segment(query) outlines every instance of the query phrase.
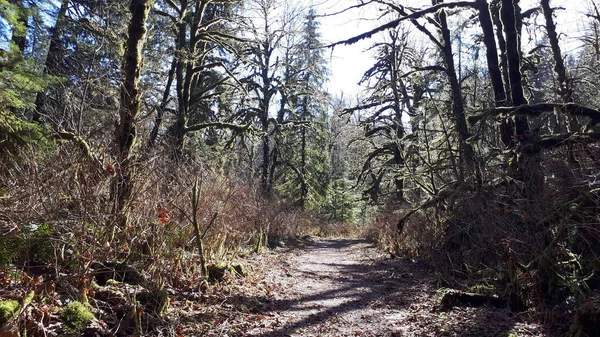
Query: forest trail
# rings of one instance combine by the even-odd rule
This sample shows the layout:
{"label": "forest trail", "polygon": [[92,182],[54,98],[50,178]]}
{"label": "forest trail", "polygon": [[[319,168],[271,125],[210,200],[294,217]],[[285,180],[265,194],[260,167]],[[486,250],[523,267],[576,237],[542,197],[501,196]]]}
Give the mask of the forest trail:
{"label": "forest trail", "polygon": [[319,241],[304,249],[296,252],[282,262],[280,268],[274,268],[272,278],[280,280],[283,291],[276,295],[270,309],[275,318],[287,322],[282,327],[267,331],[259,328],[253,335],[265,337],[286,336],[378,336],[400,330],[399,324],[407,315],[406,311],[393,309],[382,299],[401,282],[403,290],[411,293],[411,297],[415,297],[424,290],[422,282],[409,282],[413,275],[398,273],[389,274],[385,267],[386,263],[370,243],[360,240],[339,239]]}
{"label": "forest trail", "polygon": [[517,322],[508,311],[484,307],[480,308],[458,308],[448,311],[438,310],[436,301],[439,296],[434,286],[434,280],[420,267],[408,260],[386,258],[371,244],[364,240],[330,239],[316,242],[305,248],[278,255],[278,262],[267,265],[267,279],[277,285],[270,299],[259,309],[253,309],[253,318],[247,316],[237,318],[245,321],[243,335],[264,337],[353,336],[546,336],[539,326]]}

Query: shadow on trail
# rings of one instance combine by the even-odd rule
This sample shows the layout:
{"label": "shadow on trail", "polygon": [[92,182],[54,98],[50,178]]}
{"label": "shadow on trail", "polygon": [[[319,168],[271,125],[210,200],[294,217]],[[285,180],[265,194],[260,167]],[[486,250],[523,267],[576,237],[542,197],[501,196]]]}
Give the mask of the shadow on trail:
{"label": "shadow on trail", "polygon": [[[363,259],[353,263],[342,263],[327,261],[311,260],[309,267],[315,267],[310,270],[295,270],[292,278],[299,280],[305,277],[317,283],[320,281],[327,282],[328,286],[326,290],[313,292],[310,287],[305,290],[307,294],[293,299],[273,300],[267,306],[263,312],[296,312],[302,319],[296,322],[292,322],[278,329],[257,335],[263,337],[285,336],[295,332],[300,329],[316,326],[338,315],[352,311],[359,311],[375,305],[379,298],[383,296],[386,290],[386,278],[390,279],[389,271],[384,268],[385,263],[381,261],[377,263],[365,264]],[[355,246],[372,247],[371,243],[365,240],[357,240],[342,239],[316,242],[305,250],[305,255],[308,256],[319,251],[326,251],[349,250]],[[328,301],[333,301],[334,305],[327,305]]]}
{"label": "shadow on trail", "polygon": [[[421,302],[433,292],[432,280],[410,261],[396,260],[371,260],[360,258],[353,260],[343,260],[344,254],[358,254],[350,251],[352,246],[361,245],[363,249],[368,242],[363,240],[329,240],[315,243],[303,251],[299,257],[309,260],[297,269],[292,267],[293,271],[286,277],[293,278],[292,282],[301,282],[305,289],[297,289],[300,295],[292,299],[269,300],[246,297],[237,298],[241,303],[258,300],[264,304],[252,310],[257,314],[283,313],[299,319],[295,321],[288,321],[282,326],[254,335],[261,337],[275,337],[306,334],[322,336],[331,334],[339,336],[342,331],[335,331],[336,317],[341,317],[347,328],[364,327],[366,331],[346,331],[346,335],[379,336],[403,336],[402,325],[411,324],[411,304]],[[456,325],[447,330],[448,334],[434,334],[438,336],[448,336],[458,333],[462,336],[503,336],[514,327],[515,320],[503,314],[502,320],[494,319],[488,309],[471,309],[469,319],[460,319],[447,323]],[[378,312],[378,319],[379,328],[366,324],[354,326],[341,316],[355,311],[359,320],[367,310],[371,313]],[[428,311],[420,319],[425,321],[414,325],[436,324],[444,317],[444,313]],[[397,321],[400,326],[388,327],[381,332],[386,311],[392,311],[399,315]],[[340,261],[319,260],[310,257],[323,255],[340,256]],[[460,311],[448,315],[461,316]],[[319,284],[324,285],[322,290],[318,290]]]}

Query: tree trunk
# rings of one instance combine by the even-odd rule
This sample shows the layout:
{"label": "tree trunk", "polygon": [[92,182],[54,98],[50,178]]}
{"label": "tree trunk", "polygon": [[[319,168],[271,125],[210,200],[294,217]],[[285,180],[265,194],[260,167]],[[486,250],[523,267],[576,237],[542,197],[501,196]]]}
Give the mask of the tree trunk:
{"label": "tree trunk", "polygon": [[[456,71],[455,63],[453,58],[452,43],[449,29],[447,23],[447,18],[445,10],[440,10],[437,16],[442,36],[442,51],[447,74],[451,89],[452,109],[455,124],[459,137],[459,143],[461,163],[459,170],[459,181],[464,179],[463,167],[462,163],[465,163],[469,170],[475,172],[476,168],[473,147],[466,142],[470,135],[467,126],[465,115],[464,105],[459,80]],[[433,5],[443,3],[443,0],[433,0]]]}
{"label": "tree trunk", "polygon": [[[509,78],[510,92],[512,100],[512,104],[515,106],[527,104],[527,100],[525,99],[522,84],[522,76],[520,69],[521,56],[518,47],[520,39],[518,35],[515,17],[520,14],[515,12],[515,8],[513,5],[513,0],[502,0],[501,15],[506,42],[506,51],[507,65]],[[528,127],[518,121],[517,122],[517,135],[522,135],[527,131]]]}
{"label": "tree trunk", "polygon": [[[484,38],[483,39],[486,49],[486,56],[491,83],[494,92],[495,104],[497,107],[511,105],[507,96],[507,91],[509,87],[506,54],[506,44],[502,32],[502,25],[499,19],[499,14],[498,7],[494,5],[491,9],[491,14],[487,0],[478,0],[479,18]],[[514,137],[514,124],[511,119],[505,119],[501,121],[500,129],[501,139],[506,148],[515,148]],[[498,52],[496,47],[496,43],[494,29],[494,24],[496,25],[496,37],[499,43],[501,54],[500,53],[501,64],[498,63]]]}
{"label": "tree trunk", "polygon": [[[515,0],[502,0],[501,15],[503,27],[506,39],[506,55],[510,89],[510,93],[512,104],[516,106],[527,104],[527,100],[525,99],[522,84],[522,75],[520,69],[521,61],[521,57],[519,49],[519,36],[517,30],[515,17],[521,14],[516,12],[512,2]],[[524,137],[529,130],[529,128],[526,117],[515,117],[516,137]]]}
{"label": "tree trunk", "polygon": [[501,70],[506,98],[507,102],[506,103],[507,107],[512,105],[510,94],[510,82],[508,72],[508,63],[506,53],[506,41],[503,34],[503,26],[502,22],[500,18],[500,13],[499,0],[495,0],[491,7],[492,21],[496,28],[496,36],[500,53],[500,63],[499,65]]}
{"label": "tree trunk", "polygon": [[541,0],[541,4],[545,20],[547,32],[555,63],[554,69],[557,75],[558,85],[558,93],[561,97],[564,103],[574,102],[572,96],[573,92],[571,87],[568,82],[565,65],[561,53],[558,37],[552,15],[553,11],[550,7],[549,0]]}
{"label": "tree trunk", "polygon": [[[557,75],[558,85],[557,91],[564,103],[573,103],[573,88],[567,76],[566,70],[560,49],[558,37],[552,15],[553,11],[550,6],[549,0],[541,0],[541,5],[545,19],[547,32],[555,63],[554,69]],[[568,132],[577,132],[580,128],[577,120],[571,113],[567,112],[567,126]],[[579,167],[579,163],[575,157],[572,144],[568,144],[568,154],[569,162]]]}
{"label": "tree trunk", "polygon": [[[301,158],[300,169],[302,177],[301,185],[300,202],[300,206],[303,211],[305,208],[306,199],[308,194],[308,187],[306,182],[307,170],[306,168],[307,164],[306,151],[307,153],[306,130],[306,126],[302,124],[301,129]],[[302,119],[306,122],[306,117]],[[306,110],[304,113],[307,114]]]}
{"label": "tree trunk", "polygon": [[[404,149],[403,139],[405,132],[402,122],[402,114],[401,103],[403,102],[399,87],[397,87],[403,83],[399,81],[398,46],[398,35],[394,34],[391,45],[391,50],[392,54],[390,60],[390,75],[394,104],[393,108],[394,112],[395,134],[397,145],[394,149],[394,161],[395,169],[398,170],[404,163],[404,159],[403,155]],[[400,202],[404,202],[404,179],[401,174],[394,177],[394,183],[396,191],[396,199]],[[406,109],[410,109],[409,104]]]}
{"label": "tree trunk", "polygon": [[123,227],[128,225],[128,204],[131,197],[134,174],[132,150],[136,136],[136,119],[140,110],[141,100],[141,90],[140,85],[143,51],[146,33],[146,23],[152,0],[131,0],[130,6],[131,18],[129,23],[123,69],[123,83],[121,87],[119,116],[120,120],[117,130],[116,138],[120,164],[117,176],[116,195],[117,218],[119,224]]}
{"label": "tree trunk", "polygon": [[172,84],[175,76],[175,72],[177,65],[177,60],[174,56],[169,72],[167,81],[161,102],[157,110],[157,116],[156,116],[152,131],[151,131],[148,145],[151,149],[155,145],[158,135],[159,130],[161,126],[163,119],[164,111],[168,103]]}
{"label": "tree trunk", "polygon": [[[63,0],[60,7],[55,25],[51,31],[50,43],[43,70],[44,74],[55,76],[59,75],[58,66],[62,58],[61,52],[62,48],[60,40],[62,33],[63,27],[66,23],[65,16],[71,0]],[[46,96],[48,89],[47,87],[45,90],[37,94],[35,103],[36,107],[32,116],[32,121],[36,122],[40,122],[40,118],[46,114],[46,110],[45,106],[46,102]]]}
{"label": "tree trunk", "polygon": [[506,105],[506,94],[498,61],[498,55],[494,33],[494,28],[490,13],[490,11],[487,0],[477,0],[479,15],[479,19],[483,34],[483,39],[486,49],[486,58],[488,66],[489,74],[492,86],[494,92],[495,104],[497,107]]}
{"label": "tree trunk", "polygon": [[270,141],[268,133],[263,136],[263,148],[261,168],[261,183],[262,193],[268,196],[271,191],[270,186],[269,175],[269,171],[271,159],[270,152]]}
{"label": "tree trunk", "polygon": [[[517,146],[516,151],[516,172],[510,172],[509,174],[526,184],[523,193],[530,201],[538,200],[542,194],[542,189],[544,177],[541,168],[540,163],[541,147],[536,143],[537,139],[537,135],[530,132],[527,118],[523,116],[515,117],[515,126]],[[515,18],[521,14],[515,11],[515,7],[513,1],[518,2],[518,0],[502,0],[501,14],[506,38],[508,67],[512,101],[514,106],[526,105],[527,101],[524,97],[520,71],[521,59],[519,48],[519,39],[517,23]]]}

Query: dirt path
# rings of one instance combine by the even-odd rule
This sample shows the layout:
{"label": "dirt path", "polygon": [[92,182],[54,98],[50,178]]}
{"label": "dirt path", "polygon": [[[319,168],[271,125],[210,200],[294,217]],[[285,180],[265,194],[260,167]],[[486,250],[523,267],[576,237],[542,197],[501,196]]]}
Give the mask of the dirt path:
{"label": "dirt path", "polygon": [[[259,336],[381,336],[386,332],[400,331],[399,322],[406,318],[407,313],[393,309],[382,299],[402,282],[404,290],[412,293],[412,297],[417,297],[419,293],[426,289],[426,285],[409,281],[413,277],[409,274],[387,274],[381,257],[367,242],[355,240],[329,240],[318,242],[306,249],[299,252],[283,262],[282,270],[273,270],[275,278],[279,278],[284,291],[276,295],[270,309],[276,320],[287,322],[280,328],[269,331],[259,328],[248,333]],[[283,275],[276,277],[282,271]]]}
{"label": "dirt path", "polygon": [[[249,313],[232,317],[227,328],[221,330],[220,336],[250,336],[269,337],[290,336],[299,337],[322,336],[470,336],[547,336],[538,325],[528,324],[506,310],[487,308],[456,308],[444,312],[435,306],[439,295],[436,291],[433,278],[411,261],[396,259],[387,259],[368,242],[360,240],[337,239],[316,242],[307,248],[286,253],[275,253],[266,267],[266,283],[270,289],[268,296],[260,298],[260,305],[254,306]],[[242,303],[251,303],[247,297]]]}
{"label": "dirt path", "polygon": [[[201,305],[204,313],[190,316],[188,323],[207,324],[212,321],[210,330],[201,334],[206,336],[233,337],[249,336],[262,337],[340,337],[361,336],[368,337],[429,336],[486,336],[509,337],[553,336],[558,334],[543,329],[539,324],[532,324],[530,317],[526,313],[514,314],[507,310],[486,307],[443,310],[437,305],[440,294],[435,286],[434,278],[423,268],[409,260],[387,258],[371,244],[363,240],[331,239],[315,242],[302,249],[280,250],[256,256],[251,259],[254,278],[239,281],[239,286],[233,285],[221,287],[217,311]],[[200,335],[186,332],[185,336]]]}

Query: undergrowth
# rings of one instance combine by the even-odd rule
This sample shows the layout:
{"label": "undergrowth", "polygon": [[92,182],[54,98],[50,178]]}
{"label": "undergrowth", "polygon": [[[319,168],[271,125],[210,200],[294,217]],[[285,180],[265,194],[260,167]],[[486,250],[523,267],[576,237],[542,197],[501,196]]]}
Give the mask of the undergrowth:
{"label": "undergrowth", "polygon": [[546,158],[543,168],[552,174],[548,176],[543,187],[544,197],[535,200],[519,197],[519,183],[506,178],[505,183],[491,182],[479,189],[462,192],[458,197],[443,199],[431,207],[417,212],[400,225],[397,221],[411,208],[394,206],[383,209],[369,228],[368,233],[384,249],[393,255],[406,257],[427,263],[436,276],[440,286],[501,297],[506,300],[507,306],[514,311],[529,311],[550,327],[556,325],[565,332],[581,304],[597,297],[600,291],[600,233],[599,224],[600,187],[594,161],[582,156],[581,167],[575,171],[557,158],[565,158],[564,153]]}
{"label": "undergrowth", "polygon": [[[159,156],[146,158],[137,164],[135,184],[129,206],[129,225],[125,228],[118,228],[114,202],[115,171],[109,155],[100,158],[101,165],[73,143],[55,144],[54,150],[40,154],[34,150],[23,153],[23,160],[0,167],[0,286],[0,300],[14,300],[19,302],[30,293],[34,295],[32,302],[15,320],[11,320],[3,329],[33,336],[42,336],[53,331],[72,333],[91,329],[97,333],[110,331],[117,334],[141,333],[151,335],[164,330],[176,335],[176,325],[168,315],[163,316],[164,303],[152,313],[153,294],[178,293],[182,291],[205,292],[212,286],[209,282],[226,282],[227,278],[213,279],[204,274],[202,264],[232,266],[227,270],[245,270],[233,261],[269,248],[269,241],[312,235],[319,236],[350,234],[347,225],[328,223],[312,212],[303,211],[280,202],[274,197],[265,197],[256,187],[256,183],[227,172],[221,167],[208,167],[197,161],[184,162]],[[90,311],[97,319],[88,315],[71,323],[58,312],[68,301],[72,303]],[[192,200],[192,188],[196,180],[201,182],[195,215]],[[198,224],[203,250],[199,254],[193,218]]]}

